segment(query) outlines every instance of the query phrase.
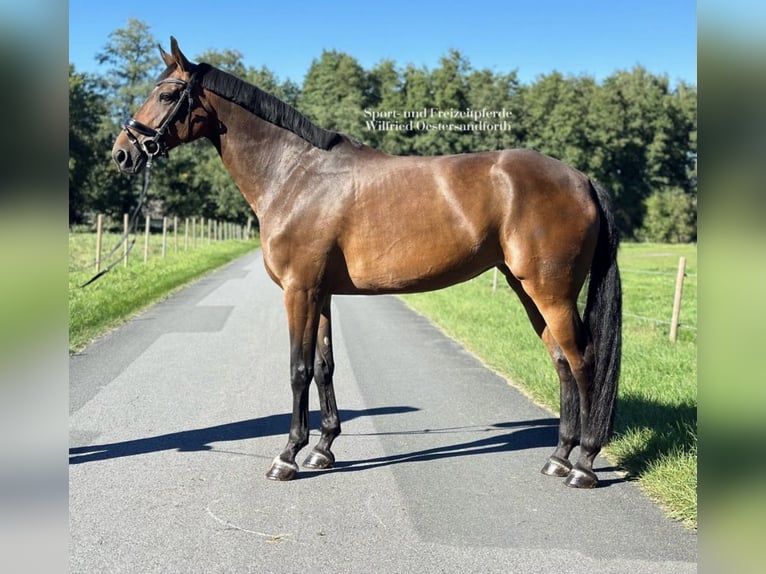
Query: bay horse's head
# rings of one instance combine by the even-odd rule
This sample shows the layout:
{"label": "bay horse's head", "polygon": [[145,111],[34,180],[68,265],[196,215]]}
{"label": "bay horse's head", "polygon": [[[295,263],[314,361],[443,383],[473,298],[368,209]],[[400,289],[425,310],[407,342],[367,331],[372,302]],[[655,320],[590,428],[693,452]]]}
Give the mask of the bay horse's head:
{"label": "bay horse's head", "polygon": [[122,172],[136,174],[142,171],[155,157],[167,155],[169,150],[183,143],[192,141],[204,135],[207,129],[209,112],[202,102],[204,97],[197,73],[200,67],[189,61],[180,50],[176,39],[171,36],[171,54],[158,47],[167,69],[161,74],[149,96],[135,115],[123,125],[123,130],[116,139],[112,151],[113,158]]}

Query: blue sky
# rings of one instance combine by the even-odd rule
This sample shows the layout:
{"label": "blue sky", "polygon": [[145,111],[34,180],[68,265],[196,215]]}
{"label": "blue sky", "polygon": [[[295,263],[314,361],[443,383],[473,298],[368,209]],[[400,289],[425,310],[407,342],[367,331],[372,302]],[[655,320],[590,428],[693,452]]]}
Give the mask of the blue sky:
{"label": "blue sky", "polygon": [[325,50],[339,50],[354,56],[366,70],[384,59],[393,59],[401,68],[408,64],[434,69],[449,49],[458,49],[476,70],[487,68],[499,74],[516,69],[522,82],[533,82],[537,76],[557,70],[568,75],[588,74],[600,80],[617,70],[641,64],[653,73],[696,84],[696,8],[694,0],[639,0],[628,2],[609,0],[474,0],[465,3],[397,0],[373,3],[356,0],[262,2],[258,0],[131,0],[125,1],[69,0],[69,60],[78,71],[99,72],[95,56],[105,45],[111,32],[125,26],[131,16],[147,22],[154,37],[167,49],[170,35],[174,35],[185,54],[192,59],[207,49],[233,49],[242,53],[245,66],[267,66],[281,80],[291,79],[300,83],[312,62]]}

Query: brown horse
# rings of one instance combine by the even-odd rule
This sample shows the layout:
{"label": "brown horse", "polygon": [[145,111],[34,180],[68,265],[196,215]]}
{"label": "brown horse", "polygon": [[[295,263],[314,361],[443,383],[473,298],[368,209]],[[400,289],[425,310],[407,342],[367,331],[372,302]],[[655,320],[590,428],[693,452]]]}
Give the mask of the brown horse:
{"label": "brown horse", "polygon": [[[341,431],[334,392],[330,302],[332,294],[372,294],[416,292],[447,287],[497,266],[522,302],[534,328],[547,347],[560,381],[561,408],[558,445],[541,472],[566,478],[567,486],[594,487],[598,481],[592,467],[594,458],[611,436],[621,353],[621,287],[616,258],[618,238],[605,192],[585,175],[555,159],[525,149],[433,157],[396,157],[371,149],[346,136],[320,128],[279,99],[209,65],[190,63],[171,37],[171,55],[159,48],[167,67],[147,100],[115,141],[112,155],[122,172],[139,174],[150,160],[176,146],[205,136],[211,141],[260,222],[263,259],[268,274],[283,289],[290,338],[290,381],[294,398],[288,443],[266,472],[269,479],[290,480],[297,474],[296,455],[308,442],[308,388],[314,377],[321,405],[321,437],[303,465],[312,468],[329,468],[335,462],[330,446]],[[588,296],[583,320],[577,309],[577,296],[589,276]],[[575,446],[581,446],[578,461],[572,466],[568,457]]]}

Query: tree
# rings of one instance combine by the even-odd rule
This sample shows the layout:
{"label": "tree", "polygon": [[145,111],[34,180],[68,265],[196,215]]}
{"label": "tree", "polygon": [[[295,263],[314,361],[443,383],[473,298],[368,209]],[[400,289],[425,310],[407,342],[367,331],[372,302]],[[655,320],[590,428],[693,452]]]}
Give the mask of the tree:
{"label": "tree", "polygon": [[96,57],[97,61],[108,66],[107,71],[98,78],[98,90],[107,108],[107,112],[101,116],[98,151],[90,178],[89,193],[85,203],[85,210],[103,213],[118,218],[133,209],[139,197],[140,178],[130,178],[118,173],[111,158],[111,146],[120,130],[120,123],[134,113],[150,92],[153,81],[159,72],[160,59],[157,55],[157,45],[146,23],[130,18],[126,28],[117,29],[109,35],[109,41]]}
{"label": "tree", "polygon": [[143,101],[151,89],[153,81],[160,72],[161,60],[157,54],[157,43],[151,34],[147,24],[134,18],[130,18],[125,28],[117,29],[109,35],[109,41],[96,57],[98,62],[109,66],[104,77],[104,85],[114,121],[119,122],[136,112],[139,103]]}
{"label": "tree", "polygon": [[680,189],[676,188],[654,192],[645,201],[646,214],[641,228],[637,234],[638,238],[645,241],[673,243],[686,243],[696,240],[696,198]]}
{"label": "tree", "polygon": [[690,131],[696,128],[696,120],[693,125],[676,95],[671,91],[667,77],[652,75],[639,65],[630,71],[619,71],[606,78],[591,100],[588,118],[593,143],[590,172],[610,188],[614,197],[619,228],[628,236],[632,236],[641,226],[645,211],[647,198],[654,192],[673,188],[690,189],[689,175],[690,161]]}
{"label": "tree", "polygon": [[485,109],[489,111],[503,113],[504,117],[486,118],[486,123],[502,126],[502,129],[485,129],[472,132],[471,149],[476,151],[483,150],[496,150],[507,149],[518,146],[521,139],[521,105],[519,91],[520,85],[515,71],[507,74],[495,74],[490,69],[472,71],[467,77],[468,91],[468,104],[471,109],[479,111]]}
{"label": "tree", "polygon": [[[368,74],[367,83],[369,87],[368,96],[368,107],[374,111],[397,114],[390,119],[398,123],[406,123],[404,116],[406,108],[404,87],[401,75],[392,60],[383,60],[374,67]],[[392,154],[401,154],[406,153],[409,147],[406,140],[412,137],[412,133],[395,129],[385,129],[381,130],[366,128],[365,140],[372,146]]]}
{"label": "tree", "polygon": [[[429,109],[433,106],[433,98],[430,74],[428,70],[423,67],[418,68],[409,64],[405,69],[403,74],[404,82],[403,86],[406,111],[423,114],[425,119]],[[413,130],[405,142],[406,147],[401,152],[406,155],[426,155],[430,154],[429,142],[424,139],[421,131]],[[414,121],[421,119],[417,116]]]}
{"label": "tree", "polygon": [[339,131],[361,139],[365,138],[363,110],[367,105],[365,74],[358,62],[351,55],[334,51],[324,51],[319,59],[313,61],[303,83],[303,88],[298,102],[300,110],[320,126],[324,128]]}
{"label": "tree", "polygon": [[572,77],[564,77],[559,71],[538,77],[536,82],[523,90],[522,102],[523,110],[519,119],[521,135],[524,145],[557,158],[587,173],[590,168],[590,158],[594,144],[587,119],[589,106],[596,88],[596,82],[590,76]]}
{"label": "tree", "polygon": [[87,204],[89,182],[96,163],[100,155],[99,150],[103,140],[99,137],[102,118],[106,113],[106,104],[103,97],[95,91],[95,80],[87,74],[76,72],[74,66],[70,64],[69,69],[69,225],[83,222]]}
{"label": "tree", "polygon": [[225,49],[220,51],[214,50],[208,50],[204,52],[197,57],[197,62],[204,62],[210,65],[244,80],[246,77],[247,72],[246,68],[242,62],[243,54],[238,51],[229,49]]}
{"label": "tree", "polygon": [[427,129],[419,134],[418,148],[426,155],[438,155],[471,151],[471,132],[442,128],[442,126],[456,127],[470,123],[470,119],[453,115],[454,111],[463,112],[468,108],[468,97],[469,89],[467,78],[470,67],[468,60],[457,50],[450,50],[448,54],[440,59],[440,66],[430,73],[431,101],[429,105],[429,116],[425,123],[430,126],[438,126],[434,129]]}

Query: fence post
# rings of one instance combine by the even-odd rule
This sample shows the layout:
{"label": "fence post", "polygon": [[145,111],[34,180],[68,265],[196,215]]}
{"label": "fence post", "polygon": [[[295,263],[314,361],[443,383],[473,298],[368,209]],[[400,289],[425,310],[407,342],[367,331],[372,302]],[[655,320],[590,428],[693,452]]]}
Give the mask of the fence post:
{"label": "fence post", "polygon": [[184,251],[188,250],[189,225],[189,218],[187,217],[185,218],[184,227]]}
{"label": "fence post", "polygon": [[205,219],[204,216],[200,216],[200,246],[203,247],[204,245]]}
{"label": "fence post", "polygon": [[95,265],[97,274],[100,270],[101,266],[102,249],[103,229],[103,215],[98,213],[97,218],[97,229],[96,246]]}
{"label": "fence post", "polygon": [[245,239],[248,240],[250,239],[252,223],[252,217],[248,217],[246,230]]}
{"label": "fence post", "polygon": [[492,287],[492,291],[496,293],[498,282],[498,269],[496,266],[493,271]]}
{"label": "fence post", "polygon": [[685,272],[686,258],[682,256],[679,259],[675,290],[669,338],[671,342],[676,342],[677,338],[677,334],[680,315],[680,309]]}
{"label": "fence post", "polygon": [[167,229],[167,217],[165,216],[163,217],[162,240],[162,258],[166,258],[166,251]]}
{"label": "fence post", "polygon": [[124,229],[123,234],[124,234],[123,251],[123,257],[124,267],[128,266],[129,240],[129,236],[128,238],[130,224],[129,221],[129,214],[125,212],[123,219],[123,225]]}
{"label": "fence post", "polygon": [[174,246],[174,253],[177,254],[178,252],[178,217],[174,215],[173,224]]}
{"label": "fence post", "polygon": [[146,214],[145,225],[145,229],[144,252],[144,263],[148,262],[149,249],[149,245],[150,223],[150,216]]}
{"label": "fence post", "polygon": [[192,237],[192,248],[196,248],[196,217],[192,217],[192,229],[191,233]]}

